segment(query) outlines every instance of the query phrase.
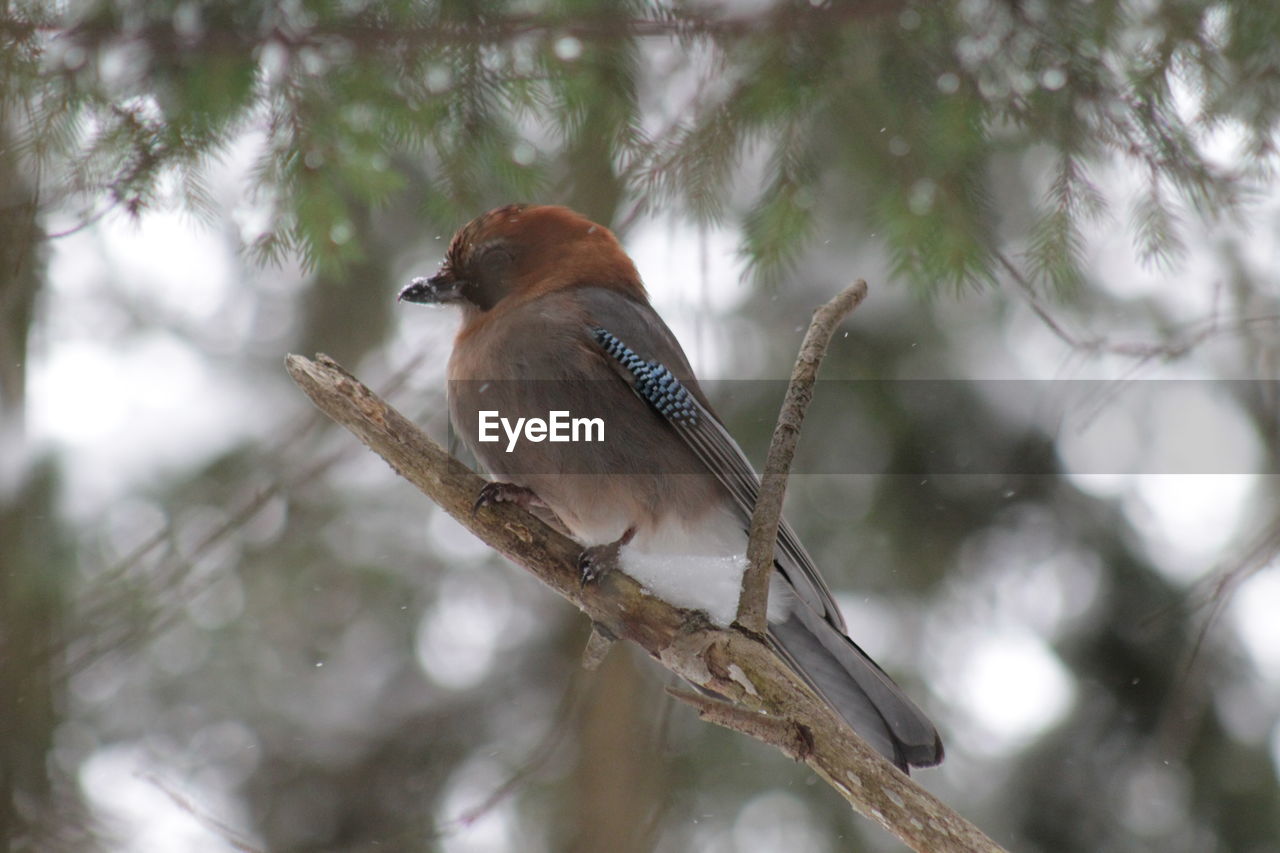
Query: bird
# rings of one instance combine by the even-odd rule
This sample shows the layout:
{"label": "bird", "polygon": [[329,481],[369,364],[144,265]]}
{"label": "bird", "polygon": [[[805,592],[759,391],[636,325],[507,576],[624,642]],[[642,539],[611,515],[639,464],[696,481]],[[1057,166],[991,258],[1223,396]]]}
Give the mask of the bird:
{"label": "bird", "polygon": [[[760,479],[705,395],[677,339],[652,306],[635,265],[611,230],[563,206],[511,204],[485,212],[461,227],[451,239],[438,273],[414,279],[398,293],[398,302],[459,306],[463,318],[446,368],[451,426],[493,479],[477,496],[476,507],[508,500],[554,517],[583,547],[583,580],[618,567],[670,604],[704,611],[712,622],[725,626],[732,621],[745,559],[750,519]],[[767,639],[772,649],[868,743],[903,771],[940,764],[945,751],[933,723],[886,673],[850,639],[834,597],[789,523],[781,520],[767,606]],[[573,439],[570,424],[598,420],[601,441],[586,428]]]}

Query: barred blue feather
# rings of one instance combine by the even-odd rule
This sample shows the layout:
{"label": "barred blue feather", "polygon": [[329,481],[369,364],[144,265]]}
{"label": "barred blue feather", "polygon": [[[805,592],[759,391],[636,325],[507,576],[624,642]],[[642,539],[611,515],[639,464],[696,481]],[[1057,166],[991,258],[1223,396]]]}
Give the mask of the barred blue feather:
{"label": "barred blue feather", "polygon": [[691,426],[698,424],[699,407],[690,393],[666,366],[655,360],[646,361],[608,330],[594,326],[591,333],[603,349],[634,377],[636,391],[665,418],[679,424]]}

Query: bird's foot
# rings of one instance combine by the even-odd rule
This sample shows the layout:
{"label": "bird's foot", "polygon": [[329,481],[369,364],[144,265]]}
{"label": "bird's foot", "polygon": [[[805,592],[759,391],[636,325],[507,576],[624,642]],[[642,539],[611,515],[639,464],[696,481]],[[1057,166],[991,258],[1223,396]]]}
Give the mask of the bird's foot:
{"label": "bird's foot", "polygon": [[620,548],[615,542],[607,544],[592,546],[585,549],[578,558],[578,564],[580,587],[584,587],[589,583],[595,582],[618,566],[618,556]]}
{"label": "bird's foot", "polygon": [[585,587],[589,583],[593,583],[618,567],[620,549],[629,543],[636,533],[635,527],[631,527],[617,540],[610,543],[588,547],[579,555],[578,566],[581,586]]}
{"label": "bird's foot", "polygon": [[527,510],[533,506],[545,506],[532,489],[507,482],[489,482],[480,491],[473,505],[472,512],[473,514],[483,507],[501,503],[513,503]]}

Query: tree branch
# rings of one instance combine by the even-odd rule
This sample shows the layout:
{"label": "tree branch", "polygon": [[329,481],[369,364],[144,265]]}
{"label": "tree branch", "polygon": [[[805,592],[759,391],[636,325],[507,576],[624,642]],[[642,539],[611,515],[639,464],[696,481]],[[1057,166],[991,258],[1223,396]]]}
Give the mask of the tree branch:
{"label": "tree branch", "polygon": [[866,282],[859,279],[815,312],[798,354],[770,444],[751,521],[747,554],[748,566],[744,573],[735,622],[745,629],[760,634],[765,634],[769,582],[788,476],[806,411],[813,397],[813,388],[819,367],[836,328],[843,319],[862,302],[868,292]]}
{"label": "tree branch", "polygon": [[402,20],[374,24],[351,15],[336,21],[315,21],[304,27],[276,27],[264,34],[232,27],[207,27],[194,39],[175,38],[172,26],[153,22],[121,32],[119,28],[96,22],[82,22],[70,29],[57,17],[31,20],[0,14],[0,32],[18,41],[40,36],[74,35],[82,47],[91,48],[126,39],[146,42],[154,51],[170,54],[186,49],[247,50],[270,40],[292,50],[308,47],[323,47],[338,39],[364,53],[410,49],[421,50],[459,45],[499,45],[523,38],[553,39],[568,36],[598,42],[628,38],[682,38],[739,39],[779,33],[825,31],[854,22],[872,22],[892,17],[900,11],[901,4],[892,0],[846,6],[784,6],[766,13],[754,12],[738,15],[706,15],[685,9],[668,16],[630,18],[616,15],[558,16],[539,13],[492,15],[474,19],[451,19],[447,16],[425,23]]}
{"label": "tree branch", "polygon": [[[514,504],[500,504],[472,514],[472,502],[484,482],[331,359],[321,355],[314,361],[292,354],[285,359],[288,372],[316,406],[378,453],[397,471],[482,540],[528,570],[616,637],[634,642],[672,672],[755,713],[736,713],[711,704],[698,709],[716,722],[771,744],[809,765],[857,809],[916,850],[943,853],[1001,852],[1000,846],[907,777],[849,730],[843,720],[758,639],[741,630],[715,628],[696,612],[681,610],[644,593],[640,586],[617,570],[584,587],[579,584],[577,562],[581,547]],[[777,720],[758,721],[760,711]]]}

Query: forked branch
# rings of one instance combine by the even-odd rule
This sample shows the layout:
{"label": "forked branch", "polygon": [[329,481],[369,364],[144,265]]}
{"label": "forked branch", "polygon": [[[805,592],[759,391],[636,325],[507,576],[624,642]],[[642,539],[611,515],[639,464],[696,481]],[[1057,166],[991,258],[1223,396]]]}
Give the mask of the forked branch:
{"label": "forked branch", "polygon": [[766,646],[746,631],[713,627],[693,612],[679,609],[648,595],[624,573],[614,571],[586,587],[579,585],[577,560],[581,547],[514,504],[501,504],[473,514],[470,507],[484,482],[339,365],[323,355],[313,361],[291,354],[285,364],[293,379],[322,411],[351,431],[402,475],[481,539],[544,582],[614,636],[635,642],[670,671],[738,705],[698,704],[701,715],[770,744],[810,766],[860,811],[916,850],[943,853],[999,852],[1000,847],[870,748]]}
{"label": "forked branch", "polygon": [[797,357],[771,441],[751,522],[747,555],[748,565],[743,577],[735,622],[743,628],[758,634],[765,634],[769,582],[788,476],[806,411],[813,397],[813,389],[819,367],[836,328],[844,318],[862,302],[867,293],[866,281],[858,280],[815,311]]}

